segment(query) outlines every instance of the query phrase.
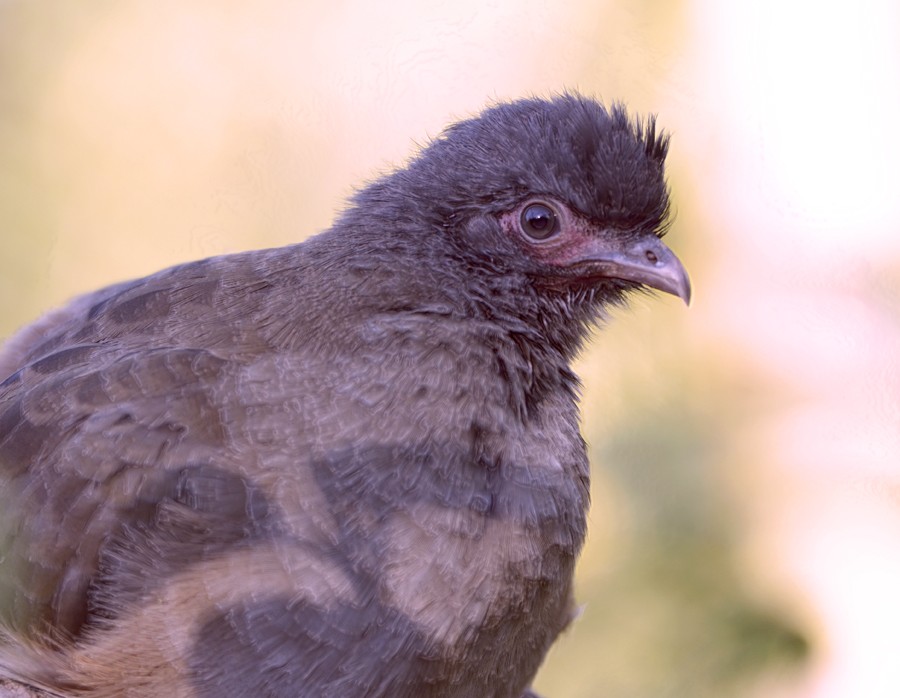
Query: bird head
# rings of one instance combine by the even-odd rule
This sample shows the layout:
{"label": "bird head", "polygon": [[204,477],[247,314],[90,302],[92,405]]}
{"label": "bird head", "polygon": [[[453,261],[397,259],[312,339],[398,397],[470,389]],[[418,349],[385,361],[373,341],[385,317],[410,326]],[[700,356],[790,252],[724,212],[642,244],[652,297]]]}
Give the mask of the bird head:
{"label": "bird head", "polygon": [[[489,297],[492,310],[507,306],[511,314],[530,315],[531,325],[584,325],[602,315],[602,307],[621,302],[628,291],[644,288],[667,292],[689,303],[691,290],[688,274],[676,255],[661,241],[669,222],[669,198],[664,169],[669,137],[656,129],[655,119],[632,118],[620,104],[607,108],[593,100],[569,93],[552,99],[528,99],[492,106],[476,117],[453,124],[403,168],[357,194],[357,210],[382,211],[394,230],[407,230],[421,248],[431,248],[452,259],[446,269],[461,269],[470,289],[481,288]],[[577,344],[581,331],[566,334],[565,343]]]}

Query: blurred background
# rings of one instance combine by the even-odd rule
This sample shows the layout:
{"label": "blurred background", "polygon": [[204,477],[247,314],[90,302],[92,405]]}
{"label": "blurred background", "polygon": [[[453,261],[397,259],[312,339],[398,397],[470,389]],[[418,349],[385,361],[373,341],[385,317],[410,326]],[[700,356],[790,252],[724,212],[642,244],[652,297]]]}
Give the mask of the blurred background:
{"label": "blurred background", "polygon": [[875,698],[900,696],[896,633],[900,623],[900,176],[900,5],[893,0],[719,2],[712,0],[553,2],[546,0],[471,0],[371,3],[355,0],[161,2],[0,0],[0,337],[80,292],[197,257],[294,242],[327,226],[353,187],[404,161],[446,125],[494,101],[570,89],[652,113],[673,135],[669,171],[677,220],[667,240],[692,272],[696,298],[688,310],[669,297],[639,298],[598,335],[577,366],[584,379],[584,431],[590,445],[594,478],[590,535],[577,577],[583,616],[553,650],[535,686],[550,698],[704,697]]}

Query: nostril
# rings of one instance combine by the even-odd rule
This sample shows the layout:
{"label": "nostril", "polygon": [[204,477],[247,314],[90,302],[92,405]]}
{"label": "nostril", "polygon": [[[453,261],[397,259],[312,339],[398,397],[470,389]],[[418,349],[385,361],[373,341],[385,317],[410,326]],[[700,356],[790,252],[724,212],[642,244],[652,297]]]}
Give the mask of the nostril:
{"label": "nostril", "polygon": [[645,257],[650,263],[655,264],[658,262],[658,258],[656,254],[651,250],[645,250]]}

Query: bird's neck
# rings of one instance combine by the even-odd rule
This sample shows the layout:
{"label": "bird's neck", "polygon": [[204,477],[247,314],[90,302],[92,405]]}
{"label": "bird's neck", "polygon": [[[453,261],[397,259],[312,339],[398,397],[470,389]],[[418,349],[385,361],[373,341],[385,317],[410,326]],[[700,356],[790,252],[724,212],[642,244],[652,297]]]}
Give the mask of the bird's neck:
{"label": "bird's neck", "polygon": [[296,287],[282,298],[303,297],[316,312],[299,318],[292,307],[282,308],[280,324],[297,325],[283,328],[276,334],[292,344],[318,342],[335,345],[376,319],[379,325],[408,323],[412,318],[443,318],[446,325],[494,348],[501,370],[506,365],[526,404],[537,399],[544,391],[562,386],[574,392],[576,382],[568,367],[584,340],[592,314],[587,304],[542,293],[525,276],[499,275],[464,266],[445,248],[431,249],[401,235],[389,236],[372,231],[333,229],[293,248],[284,248],[289,262],[277,266],[287,272],[283,281]]}

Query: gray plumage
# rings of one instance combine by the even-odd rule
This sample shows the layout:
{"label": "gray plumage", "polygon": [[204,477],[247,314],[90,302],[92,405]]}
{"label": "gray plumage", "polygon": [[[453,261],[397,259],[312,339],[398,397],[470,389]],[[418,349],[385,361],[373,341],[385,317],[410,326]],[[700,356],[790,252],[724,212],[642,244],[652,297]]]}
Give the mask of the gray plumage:
{"label": "gray plumage", "polygon": [[6,543],[0,578],[7,641],[0,653],[0,672],[69,695],[434,698],[523,696],[551,643],[572,618],[572,570],[584,537],[588,492],[588,461],[578,428],[577,381],[569,365],[592,323],[633,289],[650,286],[689,299],[687,273],[659,239],[666,226],[668,198],[663,169],[668,141],[653,126],[580,96],[501,104],[451,127],[407,165],[362,189],[331,229],[301,244],[197,261],[87,295],[20,332],[0,355],[0,470]]}

